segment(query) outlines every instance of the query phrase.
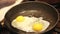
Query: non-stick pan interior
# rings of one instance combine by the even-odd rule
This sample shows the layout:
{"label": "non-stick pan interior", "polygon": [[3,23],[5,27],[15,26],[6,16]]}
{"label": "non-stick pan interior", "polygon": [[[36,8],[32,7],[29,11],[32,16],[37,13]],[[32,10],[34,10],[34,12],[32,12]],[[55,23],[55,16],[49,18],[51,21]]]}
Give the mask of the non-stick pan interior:
{"label": "non-stick pan interior", "polygon": [[43,2],[27,2],[23,3],[14,7],[7,12],[5,16],[5,25],[12,31],[17,31],[15,32],[19,31],[11,26],[11,22],[19,15],[28,16],[41,17],[42,17],[46,20],[50,22],[50,26],[48,28],[45,32],[51,30],[55,25],[57,23],[58,17],[57,11],[51,6]]}

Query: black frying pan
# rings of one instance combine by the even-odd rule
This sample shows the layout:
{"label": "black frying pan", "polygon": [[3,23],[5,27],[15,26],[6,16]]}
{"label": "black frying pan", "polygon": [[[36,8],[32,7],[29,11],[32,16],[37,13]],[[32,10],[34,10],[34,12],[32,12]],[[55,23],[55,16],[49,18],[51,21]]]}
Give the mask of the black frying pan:
{"label": "black frying pan", "polygon": [[[16,17],[20,15],[27,16],[42,17],[46,20],[50,22],[50,26],[43,32],[41,33],[44,33],[50,30],[55,27],[56,24],[58,23],[59,17],[58,11],[52,6],[44,2],[32,1],[26,1],[28,2],[24,2],[12,8],[6,13],[4,22],[6,27],[8,27],[6,28],[10,30],[10,31],[22,34],[37,34],[35,33],[29,33],[31,32],[28,33],[17,29],[13,27],[12,27],[11,23]],[[33,10],[32,12],[30,11]],[[35,10],[36,10],[36,11],[35,12]],[[25,12],[24,13],[24,11],[25,11]],[[22,14],[22,12],[23,12],[23,13]]]}

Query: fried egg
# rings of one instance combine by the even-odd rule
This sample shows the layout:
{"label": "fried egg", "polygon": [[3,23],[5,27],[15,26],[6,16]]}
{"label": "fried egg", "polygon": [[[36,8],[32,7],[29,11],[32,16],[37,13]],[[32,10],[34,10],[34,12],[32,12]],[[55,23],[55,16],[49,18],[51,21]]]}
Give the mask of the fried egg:
{"label": "fried egg", "polygon": [[27,32],[31,31],[32,33],[31,29],[32,31],[32,25],[30,24],[32,24],[38,19],[34,17],[33,17],[21,16],[17,16],[19,17],[15,17],[17,18],[12,21],[12,26],[16,28]]}
{"label": "fried egg", "polygon": [[46,30],[50,24],[51,23],[45,20],[43,20],[43,17],[37,18],[38,17],[33,17],[23,16],[19,16],[17,17],[12,21],[12,25],[13,27],[26,32],[42,32]]}

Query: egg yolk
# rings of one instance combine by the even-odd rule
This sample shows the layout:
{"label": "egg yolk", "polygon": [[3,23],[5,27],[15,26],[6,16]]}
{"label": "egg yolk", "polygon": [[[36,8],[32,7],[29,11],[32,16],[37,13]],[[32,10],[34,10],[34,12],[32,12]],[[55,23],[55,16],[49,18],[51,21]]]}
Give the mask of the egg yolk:
{"label": "egg yolk", "polygon": [[24,16],[18,16],[16,19],[17,22],[21,22],[24,21]]}
{"label": "egg yolk", "polygon": [[39,23],[35,23],[35,25],[34,23],[32,28],[34,31],[38,31],[38,32],[42,30],[43,28],[43,24]]}

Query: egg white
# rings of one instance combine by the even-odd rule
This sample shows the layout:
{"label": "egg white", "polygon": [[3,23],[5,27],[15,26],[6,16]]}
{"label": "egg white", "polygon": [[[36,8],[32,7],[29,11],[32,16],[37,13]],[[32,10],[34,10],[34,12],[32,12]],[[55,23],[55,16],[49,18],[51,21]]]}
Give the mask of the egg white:
{"label": "egg white", "polygon": [[32,29],[32,25],[37,21],[38,21],[43,24],[43,29],[39,32],[42,32],[46,30],[50,24],[51,23],[45,20],[43,20],[43,17],[38,18],[34,17],[29,17],[25,16],[24,18],[26,19],[22,22],[21,23],[16,21],[16,20],[15,18],[12,22],[12,26],[20,30],[27,32],[36,32]]}

